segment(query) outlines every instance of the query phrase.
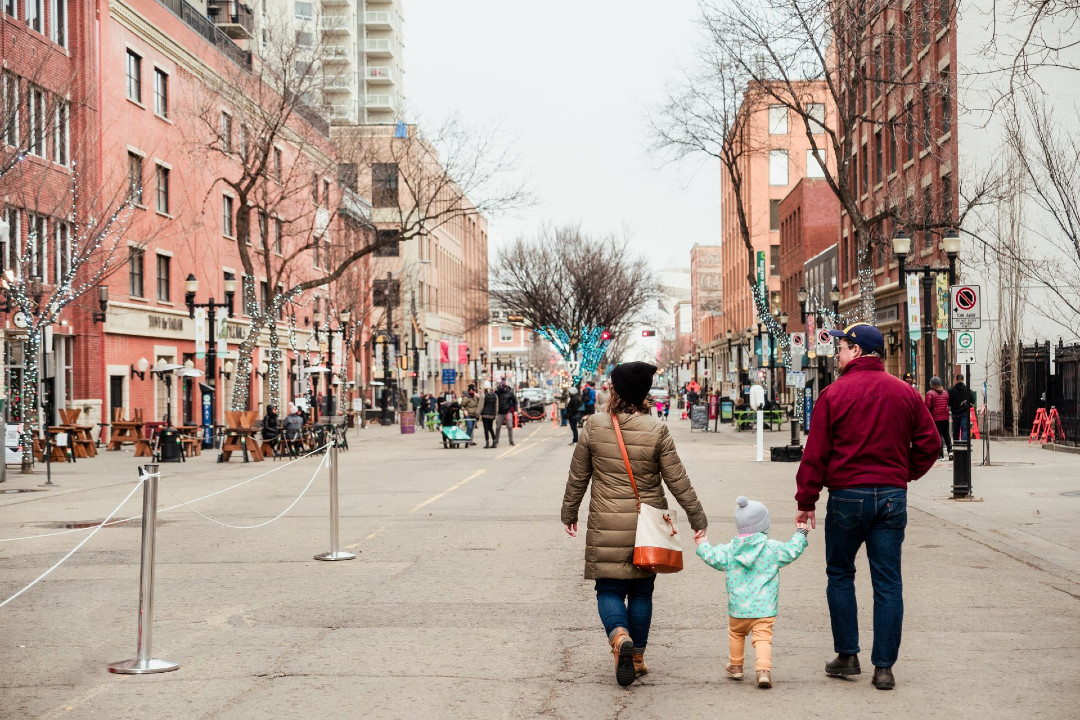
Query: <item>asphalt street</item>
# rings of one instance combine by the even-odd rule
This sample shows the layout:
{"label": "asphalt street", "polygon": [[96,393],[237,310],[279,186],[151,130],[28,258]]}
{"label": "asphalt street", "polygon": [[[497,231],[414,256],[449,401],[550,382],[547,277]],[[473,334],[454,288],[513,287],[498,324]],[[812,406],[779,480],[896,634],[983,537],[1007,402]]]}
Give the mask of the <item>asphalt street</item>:
{"label": "asphalt street", "polygon": [[[803,557],[782,571],[770,691],[723,677],[727,643],[724,577],[695,558],[688,526],[683,534],[687,570],[658,579],[648,661],[652,673],[625,689],[615,684],[613,663],[596,611],[592,584],[582,578],[584,533],[571,540],[560,525],[559,511],[570,454],[568,429],[534,422],[515,432],[516,446],[444,450],[433,433],[406,435],[378,426],[350,432],[351,449],[341,454],[341,546],[359,555],[349,562],[317,562],[312,556],[329,550],[328,482],[318,460],[217,464],[213,454],[162,467],[152,655],[181,663],[176,673],[136,676],[110,675],[107,664],[135,656],[141,531],[137,521],[104,528],[47,578],[0,610],[0,718],[715,718],[720,717],[1077,718],[1080,696],[1080,457],[1006,441],[991,444],[991,466],[973,468],[976,503],[949,500],[950,465],[943,462],[912,487],[904,562],[906,612],[896,691],[880,692],[870,685],[871,590],[864,560],[858,578],[864,673],[852,680],[827,679],[822,666],[833,654],[826,603],[822,522]],[[770,506],[773,538],[793,532],[795,464],[754,462],[753,433],[691,433],[687,422],[671,421],[674,439],[710,519],[710,541],[726,541],[734,534],[734,500],[740,493]],[[53,468],[56,488],[33,493],[45,477],[10,474],[0,489],[0,539],[45,534],[104,519],[132,489],[139,460],[126,451]],[[42,573],[87,535],[85,531],[0,543],[0,603]],[[313,476],[316,482],[284,516],[260,528],[238,529],[272,520],[301,495]],[[126,518],[140,513],[139,492],[117,514]],[[766,445],[786,443],[786,433],[766,433]]]}

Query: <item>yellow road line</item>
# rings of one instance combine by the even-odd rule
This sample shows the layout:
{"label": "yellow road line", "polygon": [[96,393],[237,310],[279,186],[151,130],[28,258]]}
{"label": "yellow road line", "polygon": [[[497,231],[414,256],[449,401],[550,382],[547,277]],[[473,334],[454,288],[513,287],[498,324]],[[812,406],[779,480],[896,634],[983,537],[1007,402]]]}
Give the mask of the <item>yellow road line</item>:
{"label": "yellow road line", "polygon": [[414,507],[410,512],[414,512],[427,505],[441,498],[479,476],[486,472],[486,469],[481,469],[476,472],[465,479],[448,488],[444,491],[435,495]]}

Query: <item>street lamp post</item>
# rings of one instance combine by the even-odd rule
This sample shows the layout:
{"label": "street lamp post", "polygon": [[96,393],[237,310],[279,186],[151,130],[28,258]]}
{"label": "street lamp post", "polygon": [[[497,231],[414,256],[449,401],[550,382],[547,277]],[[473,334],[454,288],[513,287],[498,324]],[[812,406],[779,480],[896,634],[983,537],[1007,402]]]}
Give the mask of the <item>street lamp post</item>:
{"label": "street lamp post", "polygon": [[[332,381],[334,357],[333,352],[333,338],[335,334],[341,334],[343,343],[342,373],[338,376],[343,393],[348,376],[344,365],[347,361],[347,350],[349,323],[351,319],[351,311],[347,308],[337,313],[339,321],[337,328],[330,328],[330,317],[333,313],[328,298],[325,309],[327,314],[326,325],[323,331],[327,336],[327,371],[325,375],[325,394],[331,401],[327,402],[325,415],[336,416],[341,408],[340,399],[335,399],[333,390]],[[316,297],[313,312],[313,321],[316,343],[321,343],[320,332],[320,310],[319,299]]]}
{"label": "street lamp post", "polygon": [[[905,261],[910,248],[910,236],[901,228],[893,237],[893,249],[898,261],[899,278],[901,287],[905,287],[904,275],[907,271],[922,272],[924,312],[923,317],[923,330],[926,334],[924,369],[925,377],[924,382],[928,386],[929,380],[933,375],[933,325],[931,311],[933,304],[934,274],[946,272],[950,287],[956,283],[956,261],[961,245],[959,234],[955,229],[948,230],[942,240],[942,247],[948,259],[947,267],[932,267],[928,265],[920,267],[906,268]],[[970,497],[972,489],[971,481],[970,434],[954,443],[953,482],[952,490],[954,499]],[[906,292],[905,294],[904,309],[906,318],[908,313]],[[970,383],[970,371],[968,367],[967,379]],[[908,340],[905,336],[904,340],[905,348]]]}
{"label": "street lamp post", "polygon": [[213,426],[216,419],[215,396],[217,392],[216,351],[216,311],[221,308],[227,311],[228,317],[232,317],[234,297],[237,287],[237,281],[233,272],[225,272],[223,284],[227,302],[222,303],[216,302],[212,296],[207,303],[196,303],[195,298],[199,284],[194,274],[189,274],[185,281],[185,301],[189,311],[189,318],[195,318],[195,308],[205,308],[208,312],[209,339],[206,355],[206,378],[211,391],[203,393],[204,416],[203,421],[204,431],[203,448],[213,448]]}
{"label": "street lamp post", "polygon": [[[948,259],[948,267],[933,267],[929,265],[908,268],[905,263],[906,257],[910,251],[911,239],[905,230],[899,229],[894,236],[892,242],[894,254],[897,258],[899,283],[902,289],[906,287],[905,275],[913,271],[922,274],[922,283],[924,311],[922,315],[922,330],[926,335],[923,382],[927,388],[930,379],[933,375],[933,338],[934,332],[932,310],[934,306],[934,274],[946,273],[950,287],[956,282],[956,261],[960,247],[960,237],[956,230],[949,230],[943,238],[942,245]],[[908,314],[908,298],[905,290],[903,305],[906,325]],[[907,367],[906,347],[909,340],[906,336],[904,342],[905,350],[904,367]]]}
{"label": "street lamp post", "polygon": [[381,417],[380,424],[386,426],[392,424],[392,416],[391,403],[394,397],[394,389],[391,377],[389,348],[392,337],[392,312],[393,302],[391,289],[392,283],[392,272],[388,271],[386,279],[385,299],[386,341],[383,357],[383,380],[384,384],[383,391],[385,395],[386,403]]}

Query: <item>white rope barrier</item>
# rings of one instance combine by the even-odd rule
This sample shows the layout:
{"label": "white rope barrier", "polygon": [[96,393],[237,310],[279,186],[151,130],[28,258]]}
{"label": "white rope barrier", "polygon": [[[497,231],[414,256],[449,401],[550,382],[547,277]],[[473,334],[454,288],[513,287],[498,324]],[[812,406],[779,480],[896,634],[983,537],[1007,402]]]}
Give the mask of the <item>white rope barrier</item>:
{"label": "white rope barrier", "polygon": [[283,517],[300,501],[310,488],[325,464],[327,456],[324,455],[311,478],[298,497],[294,500],[280,513],[269,520],[258,524],[245,526],[233,525],[219,521],[197,510],[174,493],[166,483],[162,483],[166,490],[184,506],[197,515],[213,523],[226,528],[241,530],[255,529],[267,526]]}
{"label": "white rope barrier", "polygon": [[81,541],[70,551],[50,568],[26,586],[0,603],[0,609],[21,595],[49,575],[67,560],[93,537],[130,499],[146,480],[147,476],[140,471],[140,477],[136,484],[124,499],[108,516],[103,522],[94,527],[88,536]]}
{"label": "white rope barrier", "polygon": [[[192,503],[198,502],[223,493],[268,476],[286,468],[293,464],[326,450],[329,445],[324,445],[294,459],[283,465],[279,465],[270,470],[243,481],[201,497],[188,501]],[[96,531],[98,527],[124,523],[141,519],[141,514],[108,522],[100,526],[95,526],[88,528],[80,528],[68,529],[47,533],[20,537],[0,538],[0,543],[27,540],[64,535],[92,530]],[[164,508],[157,512],[161,513],[166,512],[182,507],[185,503],[181,503]]]}

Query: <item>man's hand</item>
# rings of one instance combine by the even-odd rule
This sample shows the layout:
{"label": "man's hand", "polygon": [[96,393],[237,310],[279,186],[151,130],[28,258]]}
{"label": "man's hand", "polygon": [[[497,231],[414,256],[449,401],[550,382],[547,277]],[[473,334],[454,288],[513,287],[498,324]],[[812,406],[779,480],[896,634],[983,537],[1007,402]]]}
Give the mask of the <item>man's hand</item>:
{"label": "man's hand", "polygon": [[805,511],[799,510],[795,517],[795,521],[797,528],[801,524],[804,528],[807,522],[811,528],[816,529],[816,524],[815,511]]}
{"label": "man's hand", "polygon": [[567,534],[571,537],[576,537],[577,531],[577,523],[572,523],[574,524],[569,524],[565,526],[565,530]]}

